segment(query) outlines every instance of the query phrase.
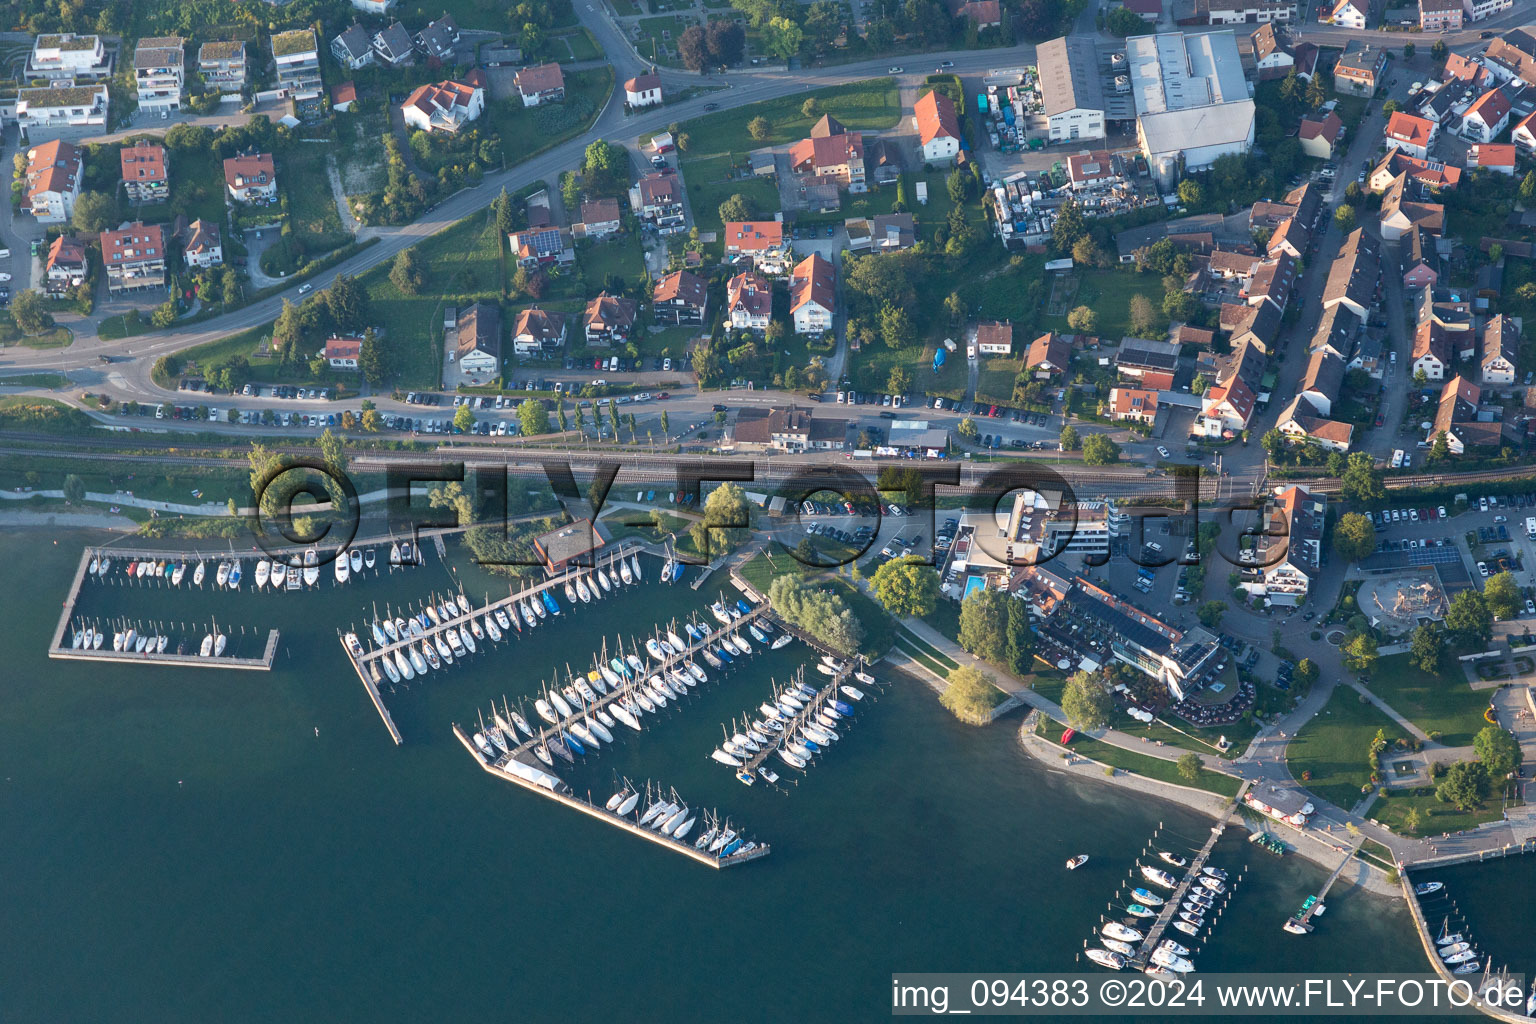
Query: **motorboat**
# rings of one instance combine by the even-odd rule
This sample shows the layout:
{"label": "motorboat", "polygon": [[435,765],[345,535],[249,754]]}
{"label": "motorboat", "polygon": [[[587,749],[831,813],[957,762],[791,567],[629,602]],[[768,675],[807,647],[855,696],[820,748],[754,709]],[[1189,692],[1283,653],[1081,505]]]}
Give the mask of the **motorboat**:
{"label": "motorboat", "polygon": [[1479,963],[1473,959],[1473,961],[1461,964],[1452,970],[1454,974],[1462,975],[1476,973],[1479,969]]}
{"label": "motorboat", "polygon": [[306,586],[314,586],[319,580],[318,556],[317,548],[311,547],[304,551],[303,558],[303,581]]}
{"label": "motorboat", "polygon": [[842,693],[855,701],[861,701],[865,694],[853,686],[847,685],[842,685],[837,689]]}
{"label": "motorboat", "polygon": [[1143,918],[1149,918],[1157,916],[1157,912],[1140,904],[1133,903],[1126,908],[1128,913],[1134,917]]}
{"label": "motorboat", "polygon": [[[267,586],[270,578],[271,564],[268,559],[260,559],[257,564],[255,571],[255,587],[259,590]],[[173,575],[173,584],[179,582],[180,566]]]}
{"label": "motorboat", "polygon": [[1101,936],[1100,940],[1105,948],[1128,957],[1134,955],[1136,951],[1134,946],[1129,943],[1115,939]]}
{"label": "motorboat", "polygon": [[766,766],[760,766],[758,769],[758,774],[771,784],[776,783],[779,778],[778,774],[774,772]]}
{"label": "motorboat", "polygon": [[1120,922],[1112,921],[1104,924],[1101,930],[1102,934],[1110,938],[1130,943],[1137,943],[1142,941],[1145,936],[1141,931]]}
{"label": "motorboat", "polygon": [[[363,557],[361,552],[356,549],[353,549],[344,554],[349,564],[349,569],[351,573],[357,573],[361,571],[363,567]],[[338,562],[344,556],[339,553]]]}
{"label": "motorboat", "polygon": [[1202,874],[1225,882],[1229,876],[1223,869],[1210,866],[1206,866],[1202,868]]}
{"label": "motorboat", "polygon": [[1199,885],[1219,894],[1226,892],[1226,884],[1214,878],[1203,876],[1198,881]]}
{"label": "motorboat", "polygon": [[1196,936],[1198,932],[1198,926],[1183,920],[1173,921],[1173,927],[1192,937]]}
{"label": "motorboat", "polygon": [[1178,973],[1188,973],[1194,970],[1193,964],[1185,958],[1159,947],[1151,956],[1151,961],[1156,965]]}
{"label": "motorboat", "polygon": [[[220,562],[215,575],[215,583],[219,588],[223,588],[227,586],[231,567],[229,562]],[[140,563],[141,566],[145,566],[149,563]],[[139,576],[143,576],[142,571]]]}
{"label": "motorboat", "polygon": [[1127,962],[1126,957],[1120,953],[1103,949],[1094,948],[1086,950],[1087,957],[1101,966],[1114,970],[1120,970],[1124,968]]}
{"label": "motorboat", "polygon": [[288,589],[293,590],[299,588],[301,579],[301,571],[300,567],[297,563],[297,556],[294,556],[294,560],[286,567],[285,574],[285,584]]}
{"label": "motorboat", "polygon": [[1144,888],[1135,888],[1132,894],[1137,901],[1149,906],[1159,906],[1165,903],[1164,898]]}
{"label": "motorboat", "polygon": [[1204,925],[1204,916],[1195,914],[1188,911],[1180,911],[1178,915],[1180,919],[1198,927]]}
{"label": "motorboat", "polygon": [[467,656],[467,652],[457,630],[451,627],[444,630],[439,636],[446,639],[455,658],[463,658]]}
{"label": "motorboat", "polygon": [[494,611],[494,617],[499,626],[504,630],[510,630],[514,628],[514,624],[517,620],[515,610],[512,616],[509,616],[505,608],[497,607]]}
{"label": "motorboat", "polygon": [[789,644],[793,639],[789,634],[785,633],[778,636],[769,644],[770,649],[776,650],[781,649]]}
{"label": "motorboat", "polygon": [[1175,888],[1178,884],[1176,879],[1168,873],[1158,868],[1148,865],[1142,865],[1140,871],[1146,879],[1166,888]]}
{"label": "motorboat", "polygon": [[1179,956],[1187,956],[1191,953],[1188,948],[1171,939],[1164,939],[1159,945],[1159,949],[1167,949],[1172,953]]}
{"label": "motorboat", "polygon": [[376,558],[374,549],[370,548],[363,553],[363,563],[366,568],[370,570],[374,569],[376,564]]}
{"label": "motorboat", "polygon": [[419,554],[413,547],[409,541],[402,541],[400,547],[400,560],[402,565],[414,565],[419,563]]}
{"label": "motorboat", "polygon": [[1430,881],[1432,882],[1419,883],[1415,885],[1414,890],[1415,894],[1419,896],[1425,896],[1440,891],[1444,888],[1444,883],[1437,881]]}

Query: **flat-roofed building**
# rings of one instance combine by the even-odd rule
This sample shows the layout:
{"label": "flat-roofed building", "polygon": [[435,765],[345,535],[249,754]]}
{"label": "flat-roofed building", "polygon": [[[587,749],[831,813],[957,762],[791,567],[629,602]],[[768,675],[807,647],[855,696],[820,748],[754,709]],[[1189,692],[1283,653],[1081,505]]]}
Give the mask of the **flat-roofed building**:
{"label": "flat-roofed building", "polygon": [[180,109],[185,78],[184,40],[177,36],[143,38],[138,41],[134,55],[135,94],[139,110],[148,113],[176,111]]}
{"label": "flat-roofed building", "polygon": [[1137,137],[1152,173],[1162,187],[1169,187],[1185,172],[1209,168],[1219,156],[1249,151],[1255,138],[1256,107],[1250,96],[1233,30],[1220,30],[1200,33],[1172,32],[1126,39],[1128,72],[1137,118]]}

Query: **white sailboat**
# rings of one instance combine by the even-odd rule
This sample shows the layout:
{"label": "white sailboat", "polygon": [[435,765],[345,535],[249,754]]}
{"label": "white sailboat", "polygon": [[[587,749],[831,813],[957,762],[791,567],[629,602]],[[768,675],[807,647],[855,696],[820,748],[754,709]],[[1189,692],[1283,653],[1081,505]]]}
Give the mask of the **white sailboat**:
{"label": "white sailboat", "polygon": [[196,586],[201,586],[205,576],[205,565],[203,561],[199,560],[194,570],[193,577],[193,584]]}
{"label": "white sailboat", "polygon": [[226,587],[230,571],[230,563],[221,561],[216,571],[215,580],[217,586],[221,588]]}
{"label": "white sailboat", "polygon": [[643,574],[641,564],[638,560],[638,554],[631,554],[630,565],[637,583],[643,581]]}

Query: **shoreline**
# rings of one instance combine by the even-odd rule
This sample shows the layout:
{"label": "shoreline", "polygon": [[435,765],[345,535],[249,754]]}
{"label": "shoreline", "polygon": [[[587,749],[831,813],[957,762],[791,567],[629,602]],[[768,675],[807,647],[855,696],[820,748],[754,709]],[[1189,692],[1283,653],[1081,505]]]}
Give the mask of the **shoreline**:
{"label": "shoreline", "polygon": [[[1019,747],[1028,755],[1051,769],[1173,802],[1213,818],[1221,816],[1229,804],[1227,799],[1209,792],[1149,778],[1117,768],[1113,776],[1104,775],[1107,765],[1076,753],[1070,761],[1059,757],[1067,749],[1034,733],[1031,722],[1026,720],[1016,732]],[[1354,858],[1354,865],[1340,874],[1338,883],[1348,882],[1370,893],[1391,898],[1401,898],[1401,890],[1388,881],[1384,870],[1361,858]],[[1323,840],[1292,827],[1284,837],[1289,840],[1290,852],[1302,857],[1326,871],[1331,871],[1338,865],[1341,854]],[[1255,831],[1244,821],[1244,826],[1250,832]]]}

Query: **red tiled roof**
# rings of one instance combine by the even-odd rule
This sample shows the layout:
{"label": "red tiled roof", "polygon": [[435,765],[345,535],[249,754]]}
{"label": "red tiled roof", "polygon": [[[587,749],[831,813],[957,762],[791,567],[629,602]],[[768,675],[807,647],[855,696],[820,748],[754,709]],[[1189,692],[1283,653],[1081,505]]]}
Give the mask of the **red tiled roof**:
{"label": "red tiled roof", "polygon": [[1496,125],[1510,113],[1511,107],[1508,99],[1501,89],[1489,89],[1467,110],[1466,117],[1478,116],[1484,123],[1490,126]]}
{"label": "red tiled roof", "polygon": [[275,166],[272,154],[266,153],[251,153],[225,159],[223,163],[226,184],[231,188],[239,188],[252,184],[265,184],[275,181]]}
{"label": "red tiled roof", "polygon": [[1391,116],[1384,132],[1385,137],[1389,141],[1422,148],[1427,146],[1436,127],[1433,121],[1397,110]]}
{"label": "red tiled roof", "polygon": [[783,223],[776,221],[750,221],[748,222],[726,222],[725,227],[725,242],[727,251],[749,252],[762,251],[781,246],[783,242]]}
{"label": "red tiled roof", "polygon": [[1299,135],[1301,139],[1323,138],[1331,144],[1337,141],[1345,125],[1335,112],[1330,111],[1322,120],[1315,120],[1304,118],[1300,121]]}
{"label": "red tiled roof", "polygon": [[812,301],[828,311],[835,310],[835,270],[832,264],[817,253],[813,253],[794,267],[790,279],[791,314]]}
{"label": "red tiled roof", "polygon": [[145,225],[140,222],[135,222],[120,230],[102,232],[100,242],[105,263],[109,266],[126,264],[146,260],[165,259],[165,233],[162,225]]}
{"label": "red tiled roof", "polygon": [[355,359],[359,357],[363,340],[359,337],[346,337],[332,336],[326,340],[323,353],[325,358],[348,358]]}
{"label": "red tiled roof", "polygon": [[953,101],[935,91],[927,94],[916,102],[914,109],[920,142],[925,145],[936,138],[949,137],[958,140],[960,136],[958,119]]}
{"label": "red tiled roof", "polygon": [[166,180],[165,148],[161,145],[148,143],[139,143],[134,145],[124,147],[120,152],[120,163],[122,179],[126,181],[161,182]]}
{"label": "red tiled roof", "polygon": [[656,283],[653,298],[656,303],[681,301],[695,307],[703,307],[706,299],[706,285],[702,278],[686,271],[678,271],[668,275]]}
{"label": "red tiled roof", "polygon": [[558,64],[549,63],[542,65],[524,68],[517,72],[514,79],[516,85],[524,96],[541,93],[564,87],[562,68]]}
{"label": "red tiled roof", "polygon": [[1468,152],[1468,165],[1482,167],[1513,167],[1516,163],[1516,147],[1512,144],[1474,144]]}

